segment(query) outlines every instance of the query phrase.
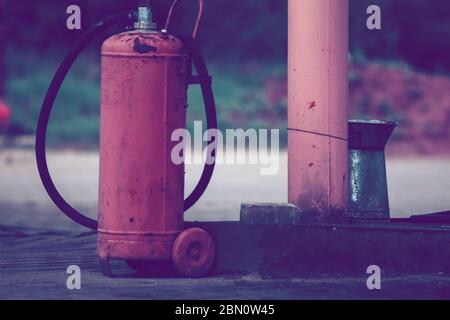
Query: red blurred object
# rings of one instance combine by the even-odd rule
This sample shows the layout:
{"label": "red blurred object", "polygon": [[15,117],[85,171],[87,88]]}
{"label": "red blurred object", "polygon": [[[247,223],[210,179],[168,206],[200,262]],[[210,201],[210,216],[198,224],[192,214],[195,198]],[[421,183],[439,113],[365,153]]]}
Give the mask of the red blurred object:
{"label": "red blurred object", "polygon": [[2,126],[6,125],[9,121],[11,116],[11,112],[9,108],[4,102],[5,101],[0,100],[0,126]]}

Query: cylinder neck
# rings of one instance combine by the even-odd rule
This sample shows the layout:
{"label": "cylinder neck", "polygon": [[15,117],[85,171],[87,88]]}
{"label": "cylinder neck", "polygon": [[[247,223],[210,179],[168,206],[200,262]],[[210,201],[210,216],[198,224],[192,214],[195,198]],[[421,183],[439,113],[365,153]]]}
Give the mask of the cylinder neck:
{"label": "cylinder neck", "polygon": [[142,5],[138,7],[138,18],[136,22],[135,22],[133,26],[135,30],[147,30],[149,31],[156,30],[156,23],[154,23],[153,18],[153,14],[150,6],[142,6]]}

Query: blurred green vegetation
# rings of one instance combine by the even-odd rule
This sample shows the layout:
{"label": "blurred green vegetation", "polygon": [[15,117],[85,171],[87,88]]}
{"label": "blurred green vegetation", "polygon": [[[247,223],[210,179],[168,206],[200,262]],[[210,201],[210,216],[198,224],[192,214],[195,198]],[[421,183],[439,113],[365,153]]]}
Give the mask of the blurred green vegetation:
{"label": "blurred green vegetation", "polygon": [[[97,143],[98,139],[100,94],[98,61],[90,57],[82,56],[67,77],[56,100],[50,121],[48,133],[48,143],[60,145],[67,142],[83,145]],[[261,88],[261,80],[278,75],[283,76],[284,68],[277,64],[267,65],[262,68],[250,62],[239,66],[231,63],[227,67],[222,64],[211,64],[210,71],[213,77],[213,85],[218,113],[219,125],[222,129],[240,127],[268,127],[266,123],[254,117],[256,113],[267,107],[264,88]],[[9,104],[13,109],[12,123],[10,131],[16,134],[27,134],[34,133],[38,116],[43,98],[53,75],[56,70],[56,65],[52,65],[52,60],[42,61],[35,65],[32,58],[24,64],[20,57],[9,55],[9,61],[17,61],[10,66],[20,69],[27,69],[23,72],[11,75],[7,83],[7,99]],[[189,92],[188,129],[192,127],[193,121],[204,119],[204,106],[199,86],[191,86]],[[283,123],[274,122],[271,127],[276,128],[283,127]],[[235,68],[241,69],[241,74],[236,76]],[[284,103],[281,108],[285,109]]]}
{"label": "blurred green vegetation", "polygon": [[[199,36],[200,45],[210,66],[218,108],[219,123],[222,128],[233,127],[252,127],[281,128],[285,127],[286,102],[284,98],[286,89],[273,79],[284,79],[286,72],[287,38],[287,0],[244,0],[238,1],[206,0],[204,18]],[[138,1],[98,0],[94,2],[85,0],[71,1],[38,0],[33,2],[7,0],[7,45],[7,100],[13,111],[11,132],[17,134],[30,134],[34,133],[41,103],[52,76],[64,54],[84,31],[68,31],[65,27],[66,9],[69,4],[78,4],[82,11],[82,25],[84,29],[106,16],[120,11],[132,9]],[[371,60],[392,61],[402,61],[414,68],[432,73],[450,73],[450,41],[450,3],[446,0],[350,0],[350,45],[353,63],[364,64]],[[81,56],[64,85],[56,102],[49,129],[49,141],[54,144],[69,143],[91,144],[98,142],[99,94],[99,39],[88,51]],[[175,15],[173,31],[184,32],[192,26],[196,8],[196,0],[184,0]],[[366,27],[366,7],[374,3],[382,7],[382,31],[369,31]],[[190,89],[189,123],[203,117],[203,108],[199,89]],[[160,26],[171,1],[155,1],[155,15]],[[358,78],[350,73],[350,85],[357,85]],[[364,112],[365,101],[361,101],[360,110]],[[387,109],[391,107],[386,104],[379,107]]]}

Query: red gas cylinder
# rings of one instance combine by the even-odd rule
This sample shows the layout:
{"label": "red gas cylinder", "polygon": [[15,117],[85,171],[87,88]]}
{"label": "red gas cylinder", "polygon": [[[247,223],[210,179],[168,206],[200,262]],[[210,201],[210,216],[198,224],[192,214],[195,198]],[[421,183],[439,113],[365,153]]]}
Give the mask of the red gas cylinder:
{"label": "red gas cylinder", "polygon": [[182,228],[183,220],[184,178],[184,165],[174,165],[171,159],[171,150],[175,143],[170,141],[171,134],[174,130],[185,127],[187,95],[187,59],[181,42],[173,36],[164,36],[159,33],[153,33],[136,31],[116,35],[108,39],[102,46],[100,161],[99,224],[99,254],[104,255],[103,250],[108,251],[108,255],[115,258],[153,260],[170,258],[172,243]]}
{"label": "red gas cylinder", "polygon": [[171,142],[171,133],[186,126],[187,91],[191,63],[182,42],[174,36],[151,30],[136,30],[112,36],[103,43],[101,66],[100,175],[98,236],[98,253],[102,262],[110,258],[130,260],[129,266],[136,266],[136,262],[173,260],[176,271],[187,276],[201,276],[211,269],[215,254],[214,242],[206,232],[199,229],[183,230],[184,198],[184,165],[175,165],[171,158],[171,151],[178,142]]}

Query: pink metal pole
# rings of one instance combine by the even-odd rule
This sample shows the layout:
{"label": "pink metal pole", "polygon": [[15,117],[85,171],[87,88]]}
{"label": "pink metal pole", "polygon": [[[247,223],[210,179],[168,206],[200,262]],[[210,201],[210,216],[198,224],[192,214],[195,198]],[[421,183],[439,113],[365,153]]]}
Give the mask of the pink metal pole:
{"label": "pink metal pole", "polygon": [[327,221],[344,220],[348,205],[348,126],[347,122],[348,90],[348,0],[289,0],[288,9],[289,46],[288,61],[288,125],[289,129],[288,140],[288,192],[289,202],[299,207],[303,213],[312,221]]}

